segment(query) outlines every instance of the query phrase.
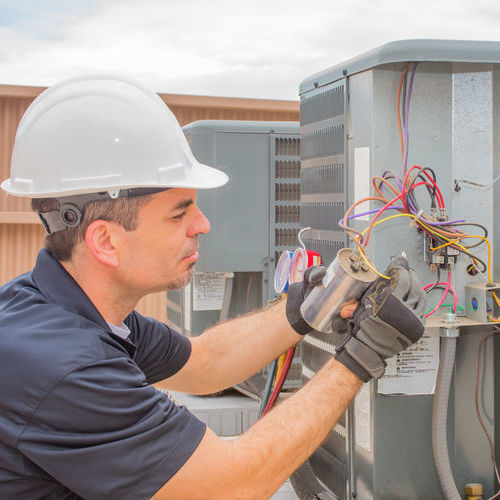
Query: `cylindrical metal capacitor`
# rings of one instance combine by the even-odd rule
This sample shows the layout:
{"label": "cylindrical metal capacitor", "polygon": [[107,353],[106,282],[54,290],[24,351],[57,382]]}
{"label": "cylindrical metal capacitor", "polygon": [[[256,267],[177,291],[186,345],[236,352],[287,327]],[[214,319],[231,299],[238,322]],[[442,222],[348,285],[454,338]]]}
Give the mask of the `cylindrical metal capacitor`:
{"label": "cylindrical metal capacitor", "polygon": [[315,330],[327,333],[332,333],[332,320],[339,316],[340,310],[347,302],[359,299],[367,288],[377,277],[376,273],[368,267],[355,250],[348,248],[344,248],[339,251],[335,259],[329,266],[321,284],[314,287],[303,303],[300,310],[305,321]]}

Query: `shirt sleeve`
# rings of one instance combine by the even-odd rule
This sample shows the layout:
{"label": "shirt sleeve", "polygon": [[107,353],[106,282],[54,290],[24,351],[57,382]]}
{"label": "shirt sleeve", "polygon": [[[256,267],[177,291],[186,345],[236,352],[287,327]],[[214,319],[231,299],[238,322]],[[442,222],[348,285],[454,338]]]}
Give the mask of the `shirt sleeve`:
{"label": "shirt sleeve", "polygon": [[27,424],[18,441],[18,447],[24,455],[66,487],[82,497],[96,499],[141,499],[151,498],[182,466],[197,447],[205,432],[206,426],[183,407],[178,407],[164,394],[147,384],[144,375],[129,358],[117,358],[88,364],[68,374],[44,399]]}
{"label": "shirt sleeve", "polygon": [[165,324],[151,318],[144,317],[134,310],[127,318],[125,323],[131,332],[131,339],[137,348],[134,360],[147,377],[147,381],[152,384],[174,375],[182,368],[189,358],[191,353],[191,344],[190,340]]}

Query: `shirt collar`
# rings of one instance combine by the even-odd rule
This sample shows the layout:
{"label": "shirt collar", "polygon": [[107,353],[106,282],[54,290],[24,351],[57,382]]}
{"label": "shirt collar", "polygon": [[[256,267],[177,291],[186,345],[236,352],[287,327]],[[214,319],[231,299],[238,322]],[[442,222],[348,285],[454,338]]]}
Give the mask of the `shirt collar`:
{"label": "shirt collar", "polygon": [[35,282],[42,293],[47,296],[54,302],[61,305],[98,324],[109,332],[109,326],[102,316],[88,297],[73,278],[47,250],[43,249],[39,252],[32,276]]}

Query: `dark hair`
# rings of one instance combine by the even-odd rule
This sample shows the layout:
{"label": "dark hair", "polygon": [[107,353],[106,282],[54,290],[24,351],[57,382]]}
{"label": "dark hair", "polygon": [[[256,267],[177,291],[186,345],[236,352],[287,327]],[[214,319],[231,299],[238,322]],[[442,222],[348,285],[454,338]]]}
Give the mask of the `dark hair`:
{"label": "dark hair", "polygon": [[[139,209],[151,199],[153,195],[149,195],[100,200],[92,201],[85,205],[81,222],[77,227],[71,228],[56,232],[45,237],[45,248],[59,261],[63,262],[71,259],[74,248],[80,242],[84,240],[86,231],[89,225],[96,220],[103,220],[116,223],[122,226],[127,231],[132,231],[136,229],[137,225],[137,218]],[[31,200],[31,205],[33,210],[40,213],[52,211],[59,208],[59,201],[54,198],[37,198]]]}

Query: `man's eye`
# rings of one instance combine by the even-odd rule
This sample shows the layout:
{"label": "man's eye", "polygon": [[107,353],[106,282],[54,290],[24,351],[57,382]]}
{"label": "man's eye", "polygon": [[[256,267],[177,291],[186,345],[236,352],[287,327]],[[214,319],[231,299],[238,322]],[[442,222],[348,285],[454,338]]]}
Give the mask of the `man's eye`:
{"label": "man's eye", "polygon": [[175,220],[179,220],[183,218],[186,213],[187,212],[182,212],[181,214],[171,217]]}

